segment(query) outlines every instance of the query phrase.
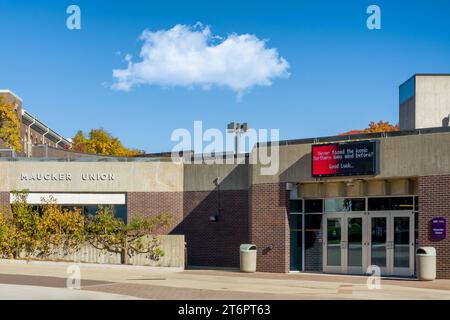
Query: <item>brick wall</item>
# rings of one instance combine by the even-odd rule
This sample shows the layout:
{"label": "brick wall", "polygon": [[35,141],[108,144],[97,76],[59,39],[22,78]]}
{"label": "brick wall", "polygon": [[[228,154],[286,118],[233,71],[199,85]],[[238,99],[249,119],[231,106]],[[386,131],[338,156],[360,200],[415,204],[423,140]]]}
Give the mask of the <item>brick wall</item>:
{"label": "brick wall", "polygon": [[175,234],[184,234],[187,244],[187,264],[193,266],[230,267],[236,268],[239,267],[239,248],[240,244],[248,242],[248,192],[245,190],[222,190],[220,193],[220,204],[221,210],[217,222],[210,221],[210,217],[217,214],[219,203],[219,195],[217,191],[190,191],[184,192],[183,199],[183,210],[184,220],[170,233]]}
{"label": "brick wall", "polygon": [[128,222],[134,214],[157,214],[166,213],[173,214],[173,226],[159,231],[159,233],[184,234],[187,245],[187,264],[194,266],[227,267],[239,267],[239,245],[248,242],[248,192],[244,190],[220,191],[221,210],[217,222],[210,221],[210,216],[217,214],[218,208],[218,195],[217,191],[167,192],[135,192],[127,194],[127,204]]}
{"label": "brick wall", "polygon": [[[418,195],[419,197],[419,246],[431,246],[436,248],[437,254],[437,277],[443,279],[450,279],[450,243],[448,222],[450,222],[450,175],[444,176],[427,176],[419,177]],[[439,216],[446,217],[447,221],[447,236],[445,240],[439,241],[434,241],[430,240],[430,222],[432,218]]]}
{"label": "brick wall", "polygon": [[258,249],[258,258],[257,267],[258,271],[267,272],[277,272],[282,273],[289,272],[290,266],[290,237],[288,217],[289,195],[289,191],[286,191],[284,183],[270,183],[268,184],[259,184],[251,186],[249,196],[250,242],[256,244]]}
{"label": "brick wall", "polygon": [[168,233],[181,222],[183,215],[182,216],[183,204],[182,206],[183,196],[182,192],[131,192],[127,194],[127,220],[129,223],[134,215],[149,215],[168,214],[172,215],[173,223],[171,227],[165,228],[158,230],[158,233],[164,234]]}

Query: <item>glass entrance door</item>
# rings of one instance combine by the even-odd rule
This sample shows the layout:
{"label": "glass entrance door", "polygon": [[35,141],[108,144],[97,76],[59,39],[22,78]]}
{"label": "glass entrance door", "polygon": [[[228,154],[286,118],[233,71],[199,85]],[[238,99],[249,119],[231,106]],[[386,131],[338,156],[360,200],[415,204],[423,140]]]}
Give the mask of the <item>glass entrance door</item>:
{"label": "glass entrance door", "polygon": [[367,268],[365,261],[367,260],[365,247],[366,241],[365,228],[366,230],[366,220],[363,214],[346,214],[346,232],[345,236],[347,243],[345,255],[346,255],[346,268],[345,272],[351,274],[363,274]]}
{"label": "glass entrance door", "polygon": [[370,265],[375,265],[379,267],[382,275],[399,276],[413,276],[414,272],[414,217],[412,212],[386,212],[382,213],[369,213],[369,219],[370,241],[369,259]]}
{"label": "glass entrance door", "polygon": [[377,213],[369,215],[369,228],[370,238],[368,252],[369,265],[375,265],[379,267],[383,275],[388,274],[388,266],[390,262],[388,254],[388,224],[389,220],[388,218],[388,214],[384,213]]}
{"label": "glass entrance door", "polygon": [[332,215],[327,215],[325,219],[323,219],[324,252],[323,257],[323,267],[325,272],[339,273],[344,272],[343,267],[343,255],[342,253],[345,248],[342,235],[343,218],[342,216]]}
{"label": "glass entrance door", "polygon": [[364,218],[364,214],[360,213],[338,213],[336,214],[326,214],[324,221],[324,251],[323,260],[324,266],[323,268],[325,272],[338,273],[363,274],[366,267],[366,253],[364,249],[366,241],[365,236],[366,223]]}
{"label": "glass entrance door", "polygon": [[391,274],[399,276],[412,276],[414,273],[414,215],[411,213],[391,213],[391,224],[392,228],[391,233],[391,239],[392,243],[391,248],[392,261]]}
{"label": "glass entrance door", "polygon": [[323,221],[323,272],[357,274],[365,274],[368,265],[375,265],[379,267],[382,275],[399,276],[412,276],[414,272],[414,217],[412,212],[377,212],[373,213],[339,213],[325,214]]}

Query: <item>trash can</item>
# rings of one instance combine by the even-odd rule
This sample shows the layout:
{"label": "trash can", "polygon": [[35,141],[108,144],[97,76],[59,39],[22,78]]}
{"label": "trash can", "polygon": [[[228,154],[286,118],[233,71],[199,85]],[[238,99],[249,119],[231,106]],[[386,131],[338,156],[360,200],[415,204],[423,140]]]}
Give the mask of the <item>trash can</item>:
{"label": "trash can", "polygon": [[428,281],[436,279],[436,251],[434,247],[419,247],[416,252],[416,258],[417,278],[420,280],[426,280]]}
{"label": "trash can", "polygon": [[256,272],[257,250],[256,245],[252,244],[241,244],[240,249],[240,271],[243,272]]}

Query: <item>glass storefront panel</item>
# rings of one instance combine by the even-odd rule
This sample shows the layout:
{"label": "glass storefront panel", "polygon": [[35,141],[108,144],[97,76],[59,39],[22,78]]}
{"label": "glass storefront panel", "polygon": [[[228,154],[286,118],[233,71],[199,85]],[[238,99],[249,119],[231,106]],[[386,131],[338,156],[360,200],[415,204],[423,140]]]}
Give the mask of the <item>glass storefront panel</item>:
{"label": "glass storefront panel", "polygon": [[391,210],[406,210],[410,211],[414,210],[413,197],[392,197],[391,200]]}
{"label": "glass storefront panel", "polygon": [[325,199],[325,212],[340,212],[361,211],[365,211],[365,199],[363,198],[337,198],[333,199]]}
{"label": "glass storefront panel", "polygon": [[86,205],[82,207],[83,209],[82,211],[86,217],[89,216],[95,216],[100,208],[108,208],[114,212],[114,217],[121,219],[126,223],[127,223],[127,212],[126,205]]}
{"label": "glass storefront panel", "polygon": [[116,218],[123,219],[121,220],[125,222],[123,223],[127,223],[127,212],[126,205],[114,205],[113,207],[114,213],[114,215]]}
{"label": "glass storefront panel", "polygon": [[296,230],[302,230],[302,215],[300,214],[290,214],[289,217],[289,223],[291,231]]}
{"label": "glass storefront panel", "polygon": [[368,211],[382,211],[413,210],[414,207],[413,202],[413,197],[377,197],[373,198],[368,198]]}
{"label": "glass storefront panel", "polygon": [[323,200],[321,199],[316,199],[314,200],[305,200],[305,213],[322,213],[323,211]]}
{"label": "glass storefront panel", "polygon": [[301,213],[302,211],[302,200],[290,200],[290,204],[289,211],[292,213]]}
{"label": "glass storefront panel", "polygon": [[302,214],[289,214],[290,236],[290,271],[302,271],[302,233],[303,232],[302,227]]}
{"label": "glass storefront panel", "polygon": [[371,264],[376,265],[380,267],[386,267],[387,263],[386,259],[387,257],[387,217],[371,217],[372,224],[371,233]]}
{"label": "glass storefront panel", "polygon": [[359,217],[357,218],[349,218],[348,221],[348,266],[353,267],[362,267],[362,259],[363,241],[362,243],[363,235],[363,218]]}
{"label": "glass storefront panel", "polygon": [[327,266],[341,266],[341,219],[337,218],[328,218],[327,221]]}
{"label": "glass storefront panel", "polygon": [[403,268],[409,268],[409,258],[410,250],[409,252],[410,244],[410,217],[394,217],[394,267]]}

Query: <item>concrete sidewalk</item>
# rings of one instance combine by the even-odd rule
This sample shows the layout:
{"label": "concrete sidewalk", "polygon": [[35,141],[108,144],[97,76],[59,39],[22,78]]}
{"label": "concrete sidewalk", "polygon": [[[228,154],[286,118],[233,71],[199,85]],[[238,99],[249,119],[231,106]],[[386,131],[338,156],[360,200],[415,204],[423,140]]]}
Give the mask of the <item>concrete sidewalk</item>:
{"label": "concrete sidewalk", "polygon": [[[264,273],[244,274],[232,271],[196,270],[182,271],[166,268],[96,265],[87,265],[79,264],[81,272],[81,290],[103,293],[110,293],[149,299],[315,299],[450,299],[450,280],[438,280],[430,282],[421,282],[410,279],[385,279],[381,281],[381,290],[371,290],[366,285],[367,277],[314,274],[274,274]],[[55,263],[45,262],[17,263],[9,260],[8,263],[0,262],[0,283],[56,287],[64,286],[67,276],[66,269],[69,263]]]}
{"label": "concrete sidewalk", "polygon": [[16,285],[0,284],[0,300],[121,300],[136,299],[136,298],[128,296],[109,293],[70,289],[64,288],[58,288],[37,286],[21,285]]}

